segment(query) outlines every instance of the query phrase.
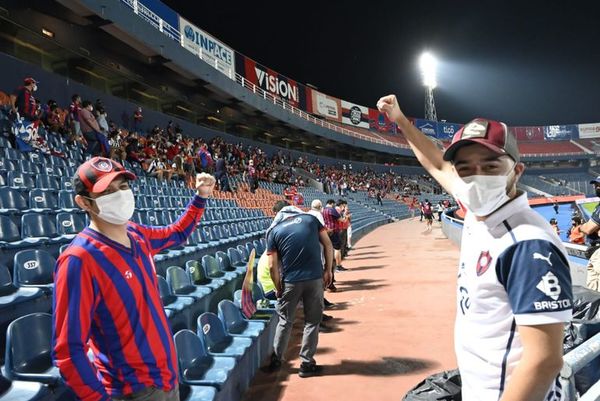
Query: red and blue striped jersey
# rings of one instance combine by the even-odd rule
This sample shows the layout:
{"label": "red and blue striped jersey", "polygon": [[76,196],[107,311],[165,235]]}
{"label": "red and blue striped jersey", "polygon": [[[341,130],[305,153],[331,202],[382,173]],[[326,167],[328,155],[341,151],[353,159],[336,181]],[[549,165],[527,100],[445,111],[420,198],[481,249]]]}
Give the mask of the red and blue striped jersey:
{"label": "red and blue striped jersey", "polygon": [[[132,247],[128,248],[89,228],[85,228],[59,257],[55,268],[53,310],[53,359],[66,383],[82,401],[109,401],[112,396],[128,395],[151,385],[169,392],[178,385],[178,366],[172,335],[160,297],[153,256],[164,249],[184,243],[200,221],[207,200],[195,195],[182,216],[173,224],[163,227],[152,227],[129,222],[127,230]],[[87,353],[90,347],[94,355],[94,362],[90,362]]]}

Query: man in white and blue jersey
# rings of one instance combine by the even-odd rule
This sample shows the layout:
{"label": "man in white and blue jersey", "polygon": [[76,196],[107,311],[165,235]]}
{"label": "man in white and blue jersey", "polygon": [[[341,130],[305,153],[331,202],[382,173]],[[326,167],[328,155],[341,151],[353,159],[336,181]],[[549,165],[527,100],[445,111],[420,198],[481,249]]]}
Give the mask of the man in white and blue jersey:
{"label": "man in white and blue jersey", "polygon": [[467,211],[464,223],[457,287],[457,315],[455,329],[455,349],[462,381],[462,400],[467,401],[558,401],[564,398],[557,377],[563,363],[562,354],[563,326],[571,319],[572,301],[571,277],[564,247],[547,222],[529,207],[526,195],[515,186],[525,167],[520,161],[516,140],[503,123],[478,118],[467,124],[454,135],[451,145],[443,153],[405,117],[399,107],[395,96],[391,95],[379,99],[378,108],[400,127],[421,164]]}

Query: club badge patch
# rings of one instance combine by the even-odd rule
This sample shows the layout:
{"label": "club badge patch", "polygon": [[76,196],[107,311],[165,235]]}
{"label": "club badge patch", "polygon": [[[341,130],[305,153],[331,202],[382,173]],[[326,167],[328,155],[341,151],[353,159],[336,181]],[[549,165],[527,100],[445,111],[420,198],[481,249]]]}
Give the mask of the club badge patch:
{"label": "club badge patch", "polygon": [[92,163],[92,167],[99,171],[107,173],[111,171],[113,167],[111,162],[102,159]]}
{"label": "club badge patch", "polygon": [[492,259],[488,250],[484,252],[481,252],[477,263],[476,270],[477,276],[480,276],[484,274],[488,269],[491,264]]}

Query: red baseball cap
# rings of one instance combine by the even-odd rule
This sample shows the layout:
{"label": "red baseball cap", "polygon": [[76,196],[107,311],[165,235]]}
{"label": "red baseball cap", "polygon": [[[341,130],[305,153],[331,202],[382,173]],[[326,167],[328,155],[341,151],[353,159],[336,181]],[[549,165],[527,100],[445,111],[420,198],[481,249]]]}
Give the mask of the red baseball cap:
{"label": "red baseball cap", "polygon": [[31,77],[28,77],[24,79],[24,85],[36,84],[39,82],[35,80],[35,79]]}
{"label": "red baseball cap", "polygon": [[450,145],[445,151],[443,156],[444,160],[449,161],[453,160],[458,149],[462,146],[476,143],[484,146],[494,152],[503,155],[507,155],[517,162],[519,162],[520,158],[517,141],[514,135],[510,132],[505,124],[501,122],[480,118],[476,118],[463,126],[454,136]]}
{"label": "red baseball cap", "polygon": [[136,175],[130,171],[126,170],[121,164],[111,159],[102,157],[94,157],[84,163],[77,169],[73,182],[75,193],[78,194],[85,192],[92,193],[99,193],[104,191],[116,177],[123,176],[130,180],[136,180]]}

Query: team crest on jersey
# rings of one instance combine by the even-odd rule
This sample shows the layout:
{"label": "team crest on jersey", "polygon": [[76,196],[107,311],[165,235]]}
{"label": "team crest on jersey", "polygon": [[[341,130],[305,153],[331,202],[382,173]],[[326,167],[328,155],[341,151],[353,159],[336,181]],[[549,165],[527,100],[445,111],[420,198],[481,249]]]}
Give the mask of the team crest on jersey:
{"label": "team crest on jersey", "polygon": [[92,162],[92,167],[102,172],[110,172],[113,168],[112,164],[108,161],[104,160],[98,160],[97,162],[93,163]]}
{"label": "team crest on jersey", "polygon": [[479,257],[478,260],[476,268],[477,276],[480,276],[484,274],[488,269],[491,264],[492,259],[488,250],[484,252],[481,252]]}

